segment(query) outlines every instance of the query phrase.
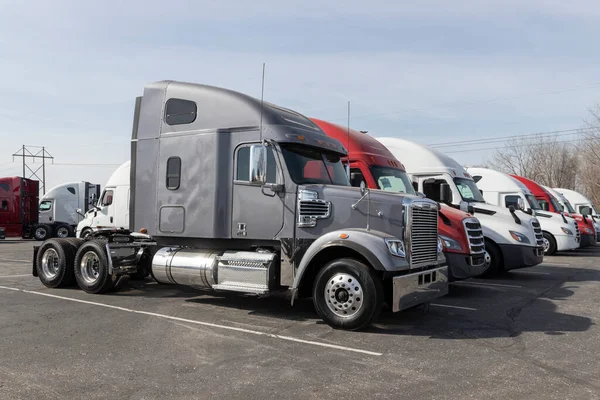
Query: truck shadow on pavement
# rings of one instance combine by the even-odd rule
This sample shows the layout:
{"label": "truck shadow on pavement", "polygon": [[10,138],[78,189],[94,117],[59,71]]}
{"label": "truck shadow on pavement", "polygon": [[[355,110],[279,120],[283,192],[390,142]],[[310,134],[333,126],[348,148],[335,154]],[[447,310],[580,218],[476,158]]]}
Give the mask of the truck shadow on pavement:
{"label": "truck shadow on pavement", "polygon": [[[509,273],[498,279],[489,280],[490,283],[507,282],[515,287],[511,288],[459,285],[452,285],[448,295],[432,303],[452,303],[460,308],[432,306],[427,314],[416,308],[396,314],[384,309],[378,322],[365,332],[376,334],[417,336],[427,336],[438,339],[470,339],[515,338],[526,332],[540,332],[550,335],[561,335],[567,332],[581,332],[589,330],[593,323],[590,318],[559,312],[558,305],[574,294],[579,282],[600,282],[600,270],[566,267],[548,267],[549,275],[530,275],[518,273]],[[136,296],[152,298],[183,298],[189,304],[208,305],[216,307],[246,311],[248,315],[290,321],[323,323],[315,312],[311,299],[296,300],[292,308],[288,296],[278,294],[263,298],[235,293],[217,292],[158,284],[148,279],[141,281],[126,281],[111,296]],[[465,311],[459,307],[472,308]],[[484,285],[487,280],[478,280]]]}

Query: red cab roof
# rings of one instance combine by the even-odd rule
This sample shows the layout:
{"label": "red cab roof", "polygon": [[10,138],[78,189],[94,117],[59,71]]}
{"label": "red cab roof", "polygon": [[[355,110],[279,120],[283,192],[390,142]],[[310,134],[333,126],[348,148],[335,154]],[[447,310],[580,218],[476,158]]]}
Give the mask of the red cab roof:
{"label": "red cab roof", "polygon": [[314,118],[310,119],[317,125],[329,136],[339,141],[348,148],[348,153],[352,155],[351,160],[361,159],[369,165],[389,166],[405,170],[404,166],[394,156],[387,148],[374,138],[369,135],[344,126],[339,125]]}

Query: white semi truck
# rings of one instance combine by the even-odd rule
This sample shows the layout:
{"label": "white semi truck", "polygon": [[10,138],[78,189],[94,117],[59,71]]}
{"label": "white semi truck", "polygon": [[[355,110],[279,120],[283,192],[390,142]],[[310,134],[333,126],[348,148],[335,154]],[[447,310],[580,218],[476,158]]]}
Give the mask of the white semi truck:
{"label": "white semi truck", "polygon": [[[85,217],[78,223],[76,231],[76,237],[81,238],[85,238],[91,235],[93,231],[101,229],[129,229],[130,173],[130,161],[127,161],[113,172],[106,184],[103,191],[96,204],[85,213]],[[83,210],[77,210],[81,213]]]}
{"label": "white semi truck", "polygon": [[483,276],[493,276],[503,271],[533,266],[543,262],[543,236],[538,220],[534,217],[518,210],[509,209],[486,203],[473,179],[462,166],[449,156],[423,145],[408,140],[396,138],[378,138],[404,165],[416,188],[430,198],[457,208],[472,212],[480,220],[485,240],[487,269]]}
{"label": "white semi truck", "polygon": [[34,236],[36,240],[42,241],[54,237],[64,238],[74,236],[75,230],[77,225],[83,218],[83,213],[88,211],[98,199],[100,188],[100,184],[93,184],[89,182],[82,181],[65,183],[54,187],[45,194],[40,201],[39,206],[39,219],[37,224],[34,229]]}
{"label": "white semi truck", "polygon": [[467,168],[468,173],[473,177],[486,202],[502,207],[514,207],[530,213],[538,219],[542,229],[544,251],[546,255],[551,255],[559,251],[573,250],[580,247],[580,233],[576,221],[572,218],[559,214],[543,211],[536,198],[533,194],[523,183],[504,173],[486,168]]}
{"label": "white semi truck", "polygon": [[552,193],[560,202],[561,206],[566,207],[569,213],[575,213],[583,215],[583,216],[592,218],[593,223],[596,233],[596,240],[600,242],[600,215],[591,201],[581,193],[569,189],[559,188],[552,189],[546,187],[546,189]]}
{"label": "white semi truck", "polygon": [[574,207],[566,197],[555,189],[549,187],[543,186],[543,188],[551,194],[554,198],[562,210],[567,216],[571,216],[577,220],[580,218],[590,218],[593,226],[596,238],[596,242],[600,241],[600,224],[597,218],[590,215],[584,216],[580,213],[576,211]]}

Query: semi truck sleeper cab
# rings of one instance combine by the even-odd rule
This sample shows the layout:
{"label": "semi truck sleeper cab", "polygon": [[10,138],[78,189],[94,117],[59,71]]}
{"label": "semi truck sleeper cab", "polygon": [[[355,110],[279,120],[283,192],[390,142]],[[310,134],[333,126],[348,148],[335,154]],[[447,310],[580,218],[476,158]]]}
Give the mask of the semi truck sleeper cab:
{"label": "semi truck sleeper cab", "polygon": [[433,201],[400,194],[350,187],[341,159],[348,155],[342,143],[325,135],[315,124],[301,114],[223,88],[171,81],[162,81],[145,86],[143,95],[136,100],[131,148],[130,229],[147,234],[109,235],[109,240],[51,239],[35,247],[34,272],[47,287],[67,285],[74,279],[85,292],[100,293],[108,291],[120,276],[147,268],[158,282],[225,291],[264,295],[284,291],[289,292],[292,299],[311,296],[318,315],[332,327],[353,330],[365,328],[376,319],[384,302],[397,311],[427,303],[448,292],[448,274],[437,225],[438,205]]}

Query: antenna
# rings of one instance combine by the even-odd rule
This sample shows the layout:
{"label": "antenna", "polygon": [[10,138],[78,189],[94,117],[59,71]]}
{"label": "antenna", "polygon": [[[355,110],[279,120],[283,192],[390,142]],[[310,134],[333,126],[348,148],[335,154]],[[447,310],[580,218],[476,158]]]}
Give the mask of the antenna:
{"label": "antenna", "polygon": [[262,144],[263,124],[263,118],[264,92],[265,72],[265,63],[263,62],[262,70],[261,97],[261,103],[260,124],[260,141]]}
{"label": "antenna", "polygon": [[347,149],[349,153],[350,141],[350,101],[348,101],[347,108],[348,115],[347,126]]}
{"label": "antenna", "polygon": [[[350,101],[348,101],[347,108],[348,113],[347,128],[347,150],[349,154],[350,148]],[[347,177],[350,182],[350,163],[348,158],[347,171]]]}

